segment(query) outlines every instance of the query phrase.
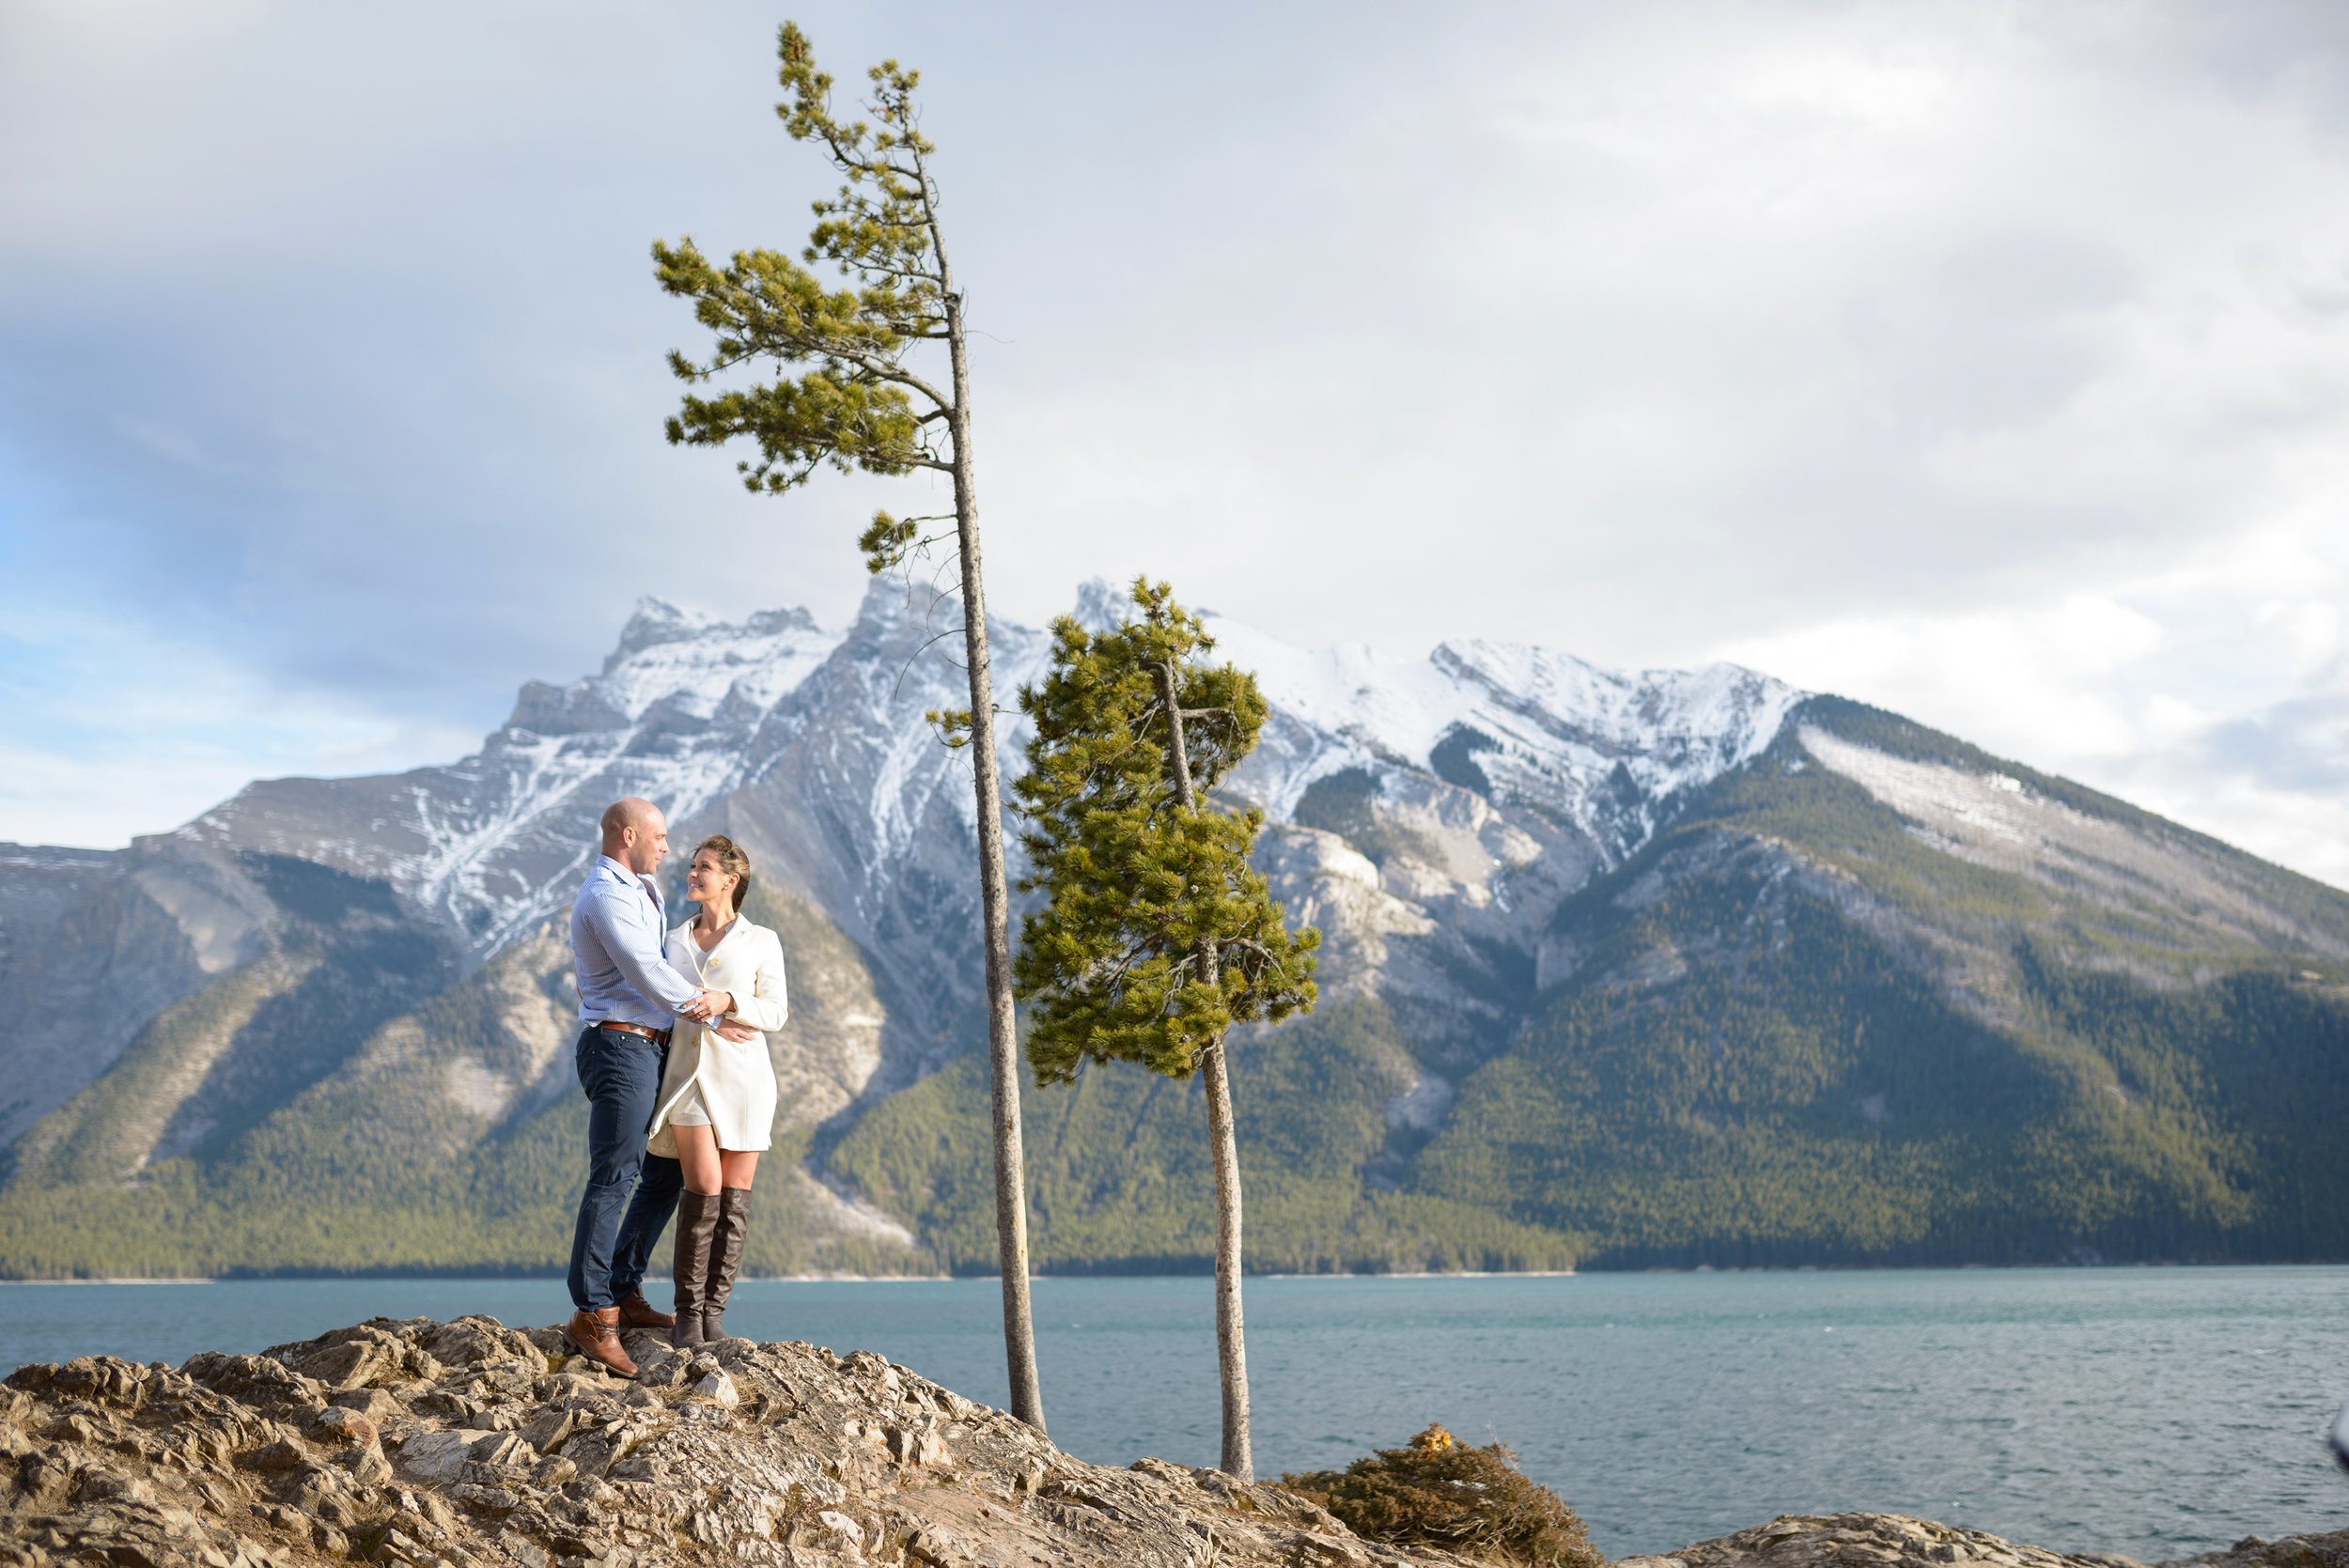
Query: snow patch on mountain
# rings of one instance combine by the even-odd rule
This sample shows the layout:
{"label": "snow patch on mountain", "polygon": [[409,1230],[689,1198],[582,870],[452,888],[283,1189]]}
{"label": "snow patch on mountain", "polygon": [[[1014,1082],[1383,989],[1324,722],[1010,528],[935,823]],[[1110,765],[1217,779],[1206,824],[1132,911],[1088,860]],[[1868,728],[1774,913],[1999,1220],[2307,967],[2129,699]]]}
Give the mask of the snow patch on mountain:
{"label": "snow patch on mountain", "polygon": [[760,612],[738,626],[647,598],[641,601],[599,675],[578,684],[599,687],[615,706],[636,721],[657,704],[667,703],[677,711],[708,720],[728,704],[743,711],[763,713],[801,681],[840,642],[842,634],[824,631],[803,609]]}
{"label": "snow patch on mountain", "polygon": [[[480,752],[453,765],[385,778],[259,782],[179,831],[195,842],[296,856],[389,882],[479,962],[567,904],[594,851],[594,819],[610,799],[635,793],[661,802],[674,824],[711,812],[747,787],[827,795],[810,805],[837,848],[829,879],[876,916],[905,865],[941,866],[940,817],[972,823],[966,760],[944,751],[921,713],[962,700],[955,599],[877,580],[849,629],[826,630],[801,609],[770,611],[730,623],[649,598],[640,603],[599,673],[563,685],[531,682]],[[1210,613],[1218,656],[1255,672],[1273,709],[1261,747],[1226,786],[1286,824],[1315,783],[1357,767],[1378,774],[1386,810],[1430,846],[1450,845],[1433,867],[1486,899],[1491,875],[1541,850],[1519,831],[1503,832],[1445,786],[1511,808],[1529,806],[1586,834],[1609,861],[1644,843],[1671,797],[1744,762],[1766,746],[1802,692],[1730,664],[1691,672],[1610,672],[1554,650],[1473,640],[1446,643],[1418,660],[1355,644],[1308,651]],[[1043,632],[997,621],[991,629],[997,701],[1010,709],[1020,684],[1042,675],[1050,645]],[[1079,591],[1078,619],[1104,629],[1129,610],[1123,591],[1095,581]],[[1007,712],[998,741],[1006,778],[1020,770],[1025,722]],[[1392,892],[1412,899],[1425,891],[1397,869]]]}
{"label": "snow patch on mountain", "polygon": [[802,609],[761,613],[739,624],[718,621],[649,598],[641,601],[599,673],[562,686],[534,681],[522,687],[509,719],[476,753],[451,766],[373,779],[259,781],[177,831],[183,840],[315,861],[358,876],[382,879],[455,937],[474,961],[485,959],[568,902],[596,850],[595,820],[613,798],[642,794],[680,820],[739,784],[754,760],[751,743],[766,716],[837,648],[844,633],[823,629]]}
{"label": "snow patch on mountain", "polygon": [[1382,765],[1423,770],[1487,798],[1528,804],[1576,825],[1619,858],[1646,841],[1665,801],[1759,755],[1806,693],[1768,676],[1727,663],[1694,671],[1611,672],[1553,649],[1477,640],[1445,642],[1423,660],[1397,657],[1357,644],[1322,650],[1301,650],[1221,616],[1211,616],[1217,657],[1253,671],[1276,716],[1263,749],[1234,782],[1277,820],[1289,820],[1315,782],[1350,768]]}

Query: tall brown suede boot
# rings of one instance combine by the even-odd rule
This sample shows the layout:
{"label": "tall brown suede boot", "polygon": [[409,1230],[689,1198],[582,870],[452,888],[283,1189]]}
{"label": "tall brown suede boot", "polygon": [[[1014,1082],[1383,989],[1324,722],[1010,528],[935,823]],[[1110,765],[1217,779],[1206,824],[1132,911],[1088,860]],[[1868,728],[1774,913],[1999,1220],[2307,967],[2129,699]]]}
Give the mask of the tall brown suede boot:
{"label": "tall brown suede boot", "polygon": [[673,1269],[676,1316],[671,1337],[673,1347],[685,1348],[705,1343],[704,1314],[711,1260],[713,1233],[721,1218],[722,1196],[688,1190],[680,1195],[676,1222],[676,1245]]}
{"label": "tall brown suede boot", "polygon": [[723,1313],[739,1269],[750,1216],[750,1188],[724,1188],[720,1196],[721,1209],[711,1249],[708,1281],[702,1308],[703,1342],[716,1343],[727,1337],[723,1327]]}

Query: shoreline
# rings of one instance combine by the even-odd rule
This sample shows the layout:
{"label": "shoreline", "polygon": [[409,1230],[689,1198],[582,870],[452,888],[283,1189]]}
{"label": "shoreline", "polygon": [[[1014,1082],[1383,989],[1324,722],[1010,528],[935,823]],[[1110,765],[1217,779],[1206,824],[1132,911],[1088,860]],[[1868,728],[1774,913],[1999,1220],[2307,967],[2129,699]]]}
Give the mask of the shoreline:
{"label": "shoreline", "polygon": [[[2034,1272],[2092,1274],[2125,1271],[2239,1269],[2265,1271],[2349,1267],[2349,1260],[2252,1262],[2232,1260],[2095,1263],[1965,1264],[1898,1265],[1706,1265],[1626,1269],[1382,1271],[1329,1271],[1246,1274],[1247,1281],[1413,1281],[1607,1278],[1662,1275],[1915,1274],[1963,1272]],[[150,1285],[391,1281],[481,1282],[563,1279],[561,1270],[467,1272],[386,1270],[375,1271],[297,1271],[198,1277],[0,1277],[0,1286]],[[739,1285],[792,1283],[942,1283],[999,1281],[996,1274],[821,1274],[743,1277]],[[1037,1272],[1029,1276],[1033,1281],[1129,1280],[1212,1280],[1212,1271],[1084,1271],[1070,1273]],[[667,1281],[666,1274],[651,1274],[646,1279]]]}

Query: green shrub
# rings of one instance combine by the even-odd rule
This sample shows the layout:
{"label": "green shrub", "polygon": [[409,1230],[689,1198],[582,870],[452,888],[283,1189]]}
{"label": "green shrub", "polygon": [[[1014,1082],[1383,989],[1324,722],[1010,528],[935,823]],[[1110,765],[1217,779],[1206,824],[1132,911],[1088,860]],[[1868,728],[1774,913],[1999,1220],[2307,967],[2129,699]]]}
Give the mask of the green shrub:
{"label": "green shrub", "polygon": [[1514,1450],[1497,1442],[1481,1448],[1463,1445],[1440,1425],[1432,1424],[1404,1448],[1378,1452],[1344,1470],[1283,1474],[1280,1484],[1321,1505],[1363,1538],[1397,1545],[1424,1545],[1519,1568],[1600,1568],[1606,1560],[1588,1538],[1580,1519],[1555,1492],[1530,1480],[1516,1467]]}

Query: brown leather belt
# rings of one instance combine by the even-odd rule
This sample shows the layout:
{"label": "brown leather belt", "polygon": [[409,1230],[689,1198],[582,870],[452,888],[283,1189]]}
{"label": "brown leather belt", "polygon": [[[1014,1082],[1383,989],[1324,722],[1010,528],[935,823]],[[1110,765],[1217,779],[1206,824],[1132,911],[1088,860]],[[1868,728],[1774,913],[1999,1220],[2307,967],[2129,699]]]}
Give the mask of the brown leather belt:
{"label": "brown leather belt", "polygon": [[673,1031],[667,1029],[658,1030],[631,1022],[610,1020],[599,1021],[595,1027],[641,1036],[665,1048],[670,1042]]}

